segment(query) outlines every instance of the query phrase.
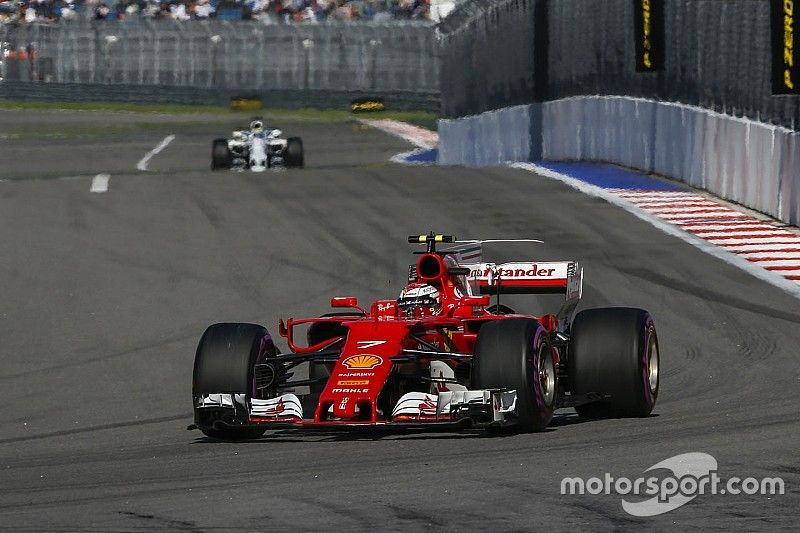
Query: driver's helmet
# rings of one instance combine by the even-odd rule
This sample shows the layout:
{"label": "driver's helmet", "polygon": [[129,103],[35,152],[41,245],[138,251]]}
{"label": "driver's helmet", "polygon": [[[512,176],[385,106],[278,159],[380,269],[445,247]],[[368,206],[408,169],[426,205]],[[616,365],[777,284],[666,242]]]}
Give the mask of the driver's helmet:
{"label": "driver's helmet", "polygon": [[407,286],[401,293],[397,301],[397,305],[399,310],[402,315],[408,318],[417,318],[427,316],[438,315],[441,311],[441,299],[439,291],[432,285],[420,283],[414,283]]}
{"label": "driver's helmet", "polygon": [[256,118],[251,121],[250,125],[250,129],[252,133],[262,133],[264,130],[264,123],[262,119]]}

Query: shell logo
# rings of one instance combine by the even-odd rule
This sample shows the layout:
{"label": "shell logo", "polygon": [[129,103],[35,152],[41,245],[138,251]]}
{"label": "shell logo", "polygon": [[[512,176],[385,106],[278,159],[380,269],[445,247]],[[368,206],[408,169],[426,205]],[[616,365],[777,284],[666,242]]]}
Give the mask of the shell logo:
{"label": "shell logo", "polygon": [[383,359],[378,356],[370,354],[363,354],[361,355],[357,355],[351,356],[343,360],[342,364],[349,369],[371,369],[383,363]]}

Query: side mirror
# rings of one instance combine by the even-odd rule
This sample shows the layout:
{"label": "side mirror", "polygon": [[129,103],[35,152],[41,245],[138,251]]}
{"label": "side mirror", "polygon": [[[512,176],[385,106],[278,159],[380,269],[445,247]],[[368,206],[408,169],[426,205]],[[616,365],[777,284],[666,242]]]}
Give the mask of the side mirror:
{"label": "side mirror", "polygon": [[490,304],[490,295],[482,295],[480,296],[468,296],[461,299],[461,304],[468,306],[479,306],[484,307]]}
{"label": "side mirror", "polygon": [[[358,302],[356,297],[333,297],[330,303],[331,307],[336,308],[358,308]],[[488,296],[487,299],[488,302]]]}

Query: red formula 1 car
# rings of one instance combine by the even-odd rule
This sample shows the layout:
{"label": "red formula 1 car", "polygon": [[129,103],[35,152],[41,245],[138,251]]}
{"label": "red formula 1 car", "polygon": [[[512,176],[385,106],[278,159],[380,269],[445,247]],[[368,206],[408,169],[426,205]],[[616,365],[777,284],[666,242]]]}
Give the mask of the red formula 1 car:
{"label": "red formula 1 car", "polygon": [[[480,241],[456,241],[449,236],[431,234],[411,237],[408,241],[427,245],[409,271],[409,282],[398,299],[377,300],[368,309],[360,307],[355,297],[334,297],[330,306],[347,310],[315,318],[280,321],[279,334],[287,339],[290,353],[280,353],[264,326],[225,322],[210,326],[202,336],[195,357],[193,381],[194,425],[209,437],[226,440],[259,438],[267,429],[306,428],[515,428],[521,431],[540,431],[547,427],[556,408],[574,407],[580,416],[591,418],[648,416],[655,404],[659,385],[659,354],[655,327],[649,312],[632,308],[586,309],[573,316],[582,293],[582,270],[576,262],[518,262],[499,264],[482,262]],[[566,297],[557,314],[521,315],[500,304],[490,305],[490,294],[561,293]],[[308,378],[302,379],[298,369],[308,366]],[[437,244],[451,243],[448,249],[437,250]]]}

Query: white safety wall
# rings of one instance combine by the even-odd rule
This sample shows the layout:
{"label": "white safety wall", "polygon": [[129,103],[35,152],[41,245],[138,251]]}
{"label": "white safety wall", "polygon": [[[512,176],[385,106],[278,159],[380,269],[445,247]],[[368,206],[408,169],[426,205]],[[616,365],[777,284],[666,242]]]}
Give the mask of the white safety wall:
{"label": "white safety wall", "polygon": [[800,224],[800,137],[797,132],[785,128],[721,114],[697,107],[637,98],[614,96],[582,96],[488,112],[476,116],[440,121],[440,163],[477,166],[536,159],[605,161],[674,178],[795,225]]}
{"label": "white safety wall", "polygon": [[514,106],[487,112],[475,116],[453,119],[441,119],[438,123],[439,138],[438,155],[438,163],[448,165],[487,166],[501,164],[508,161],[526,161],[539,158],[541,151],[541,106],[534,104]]}

